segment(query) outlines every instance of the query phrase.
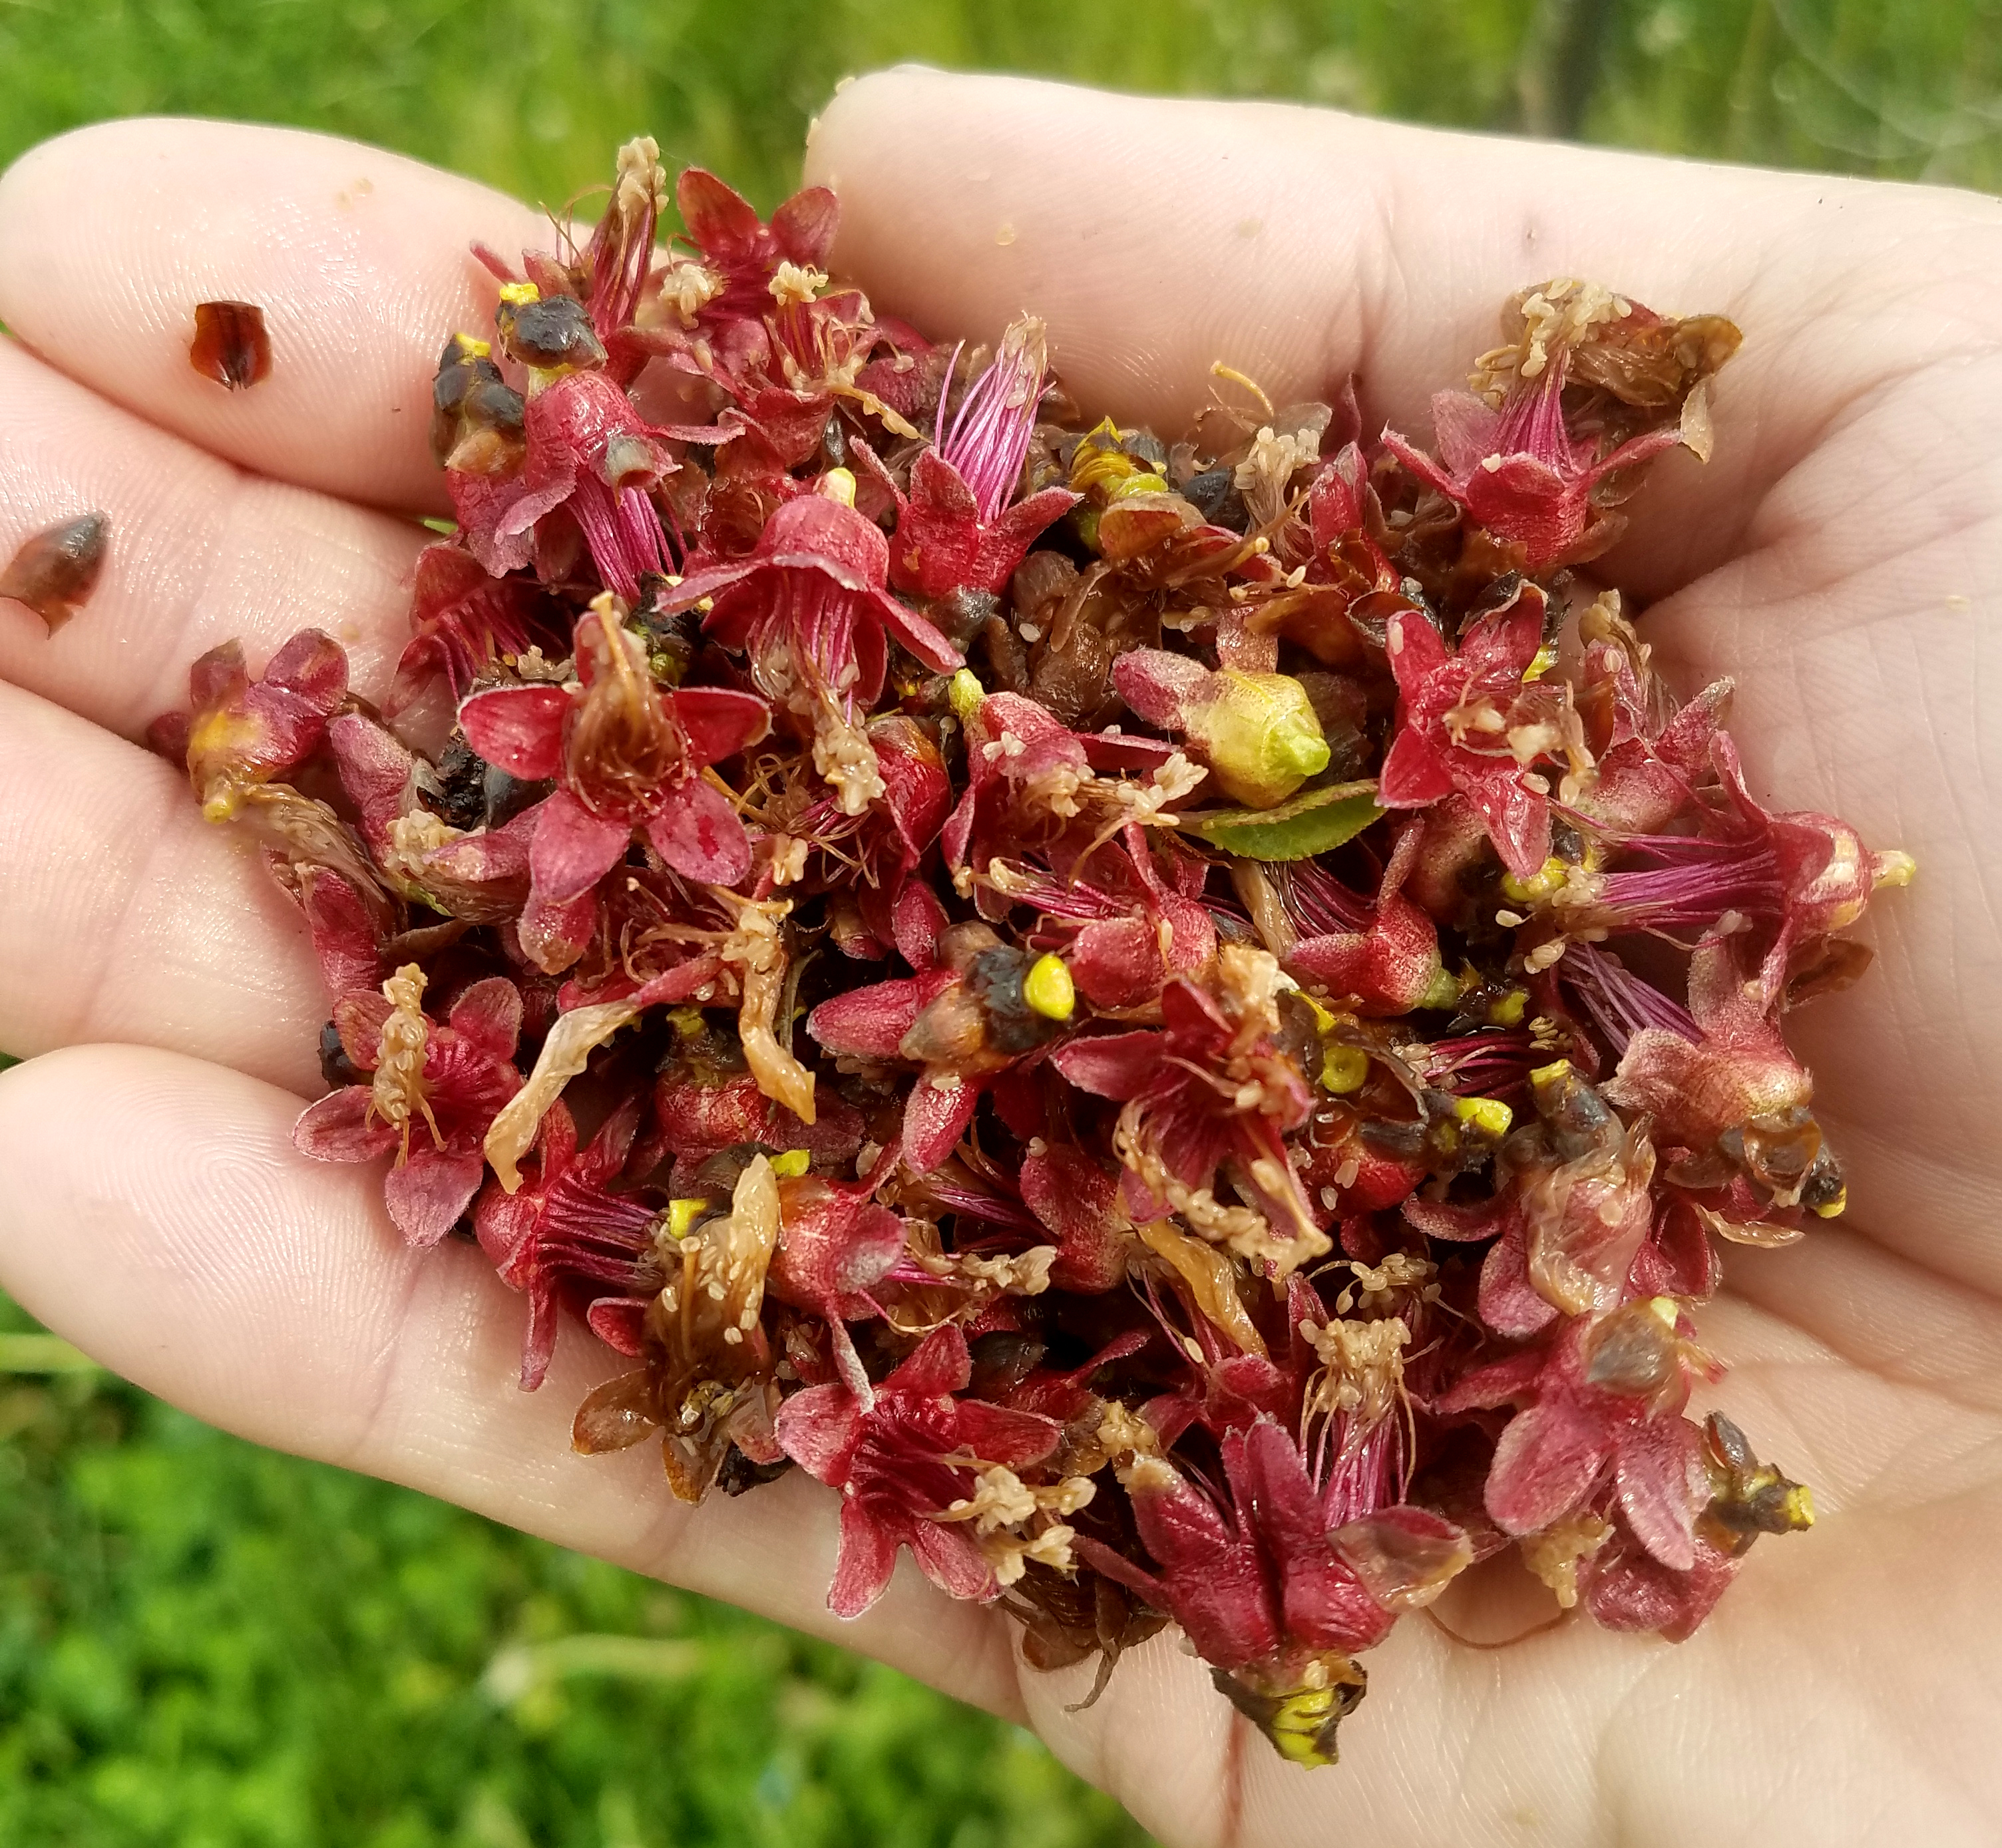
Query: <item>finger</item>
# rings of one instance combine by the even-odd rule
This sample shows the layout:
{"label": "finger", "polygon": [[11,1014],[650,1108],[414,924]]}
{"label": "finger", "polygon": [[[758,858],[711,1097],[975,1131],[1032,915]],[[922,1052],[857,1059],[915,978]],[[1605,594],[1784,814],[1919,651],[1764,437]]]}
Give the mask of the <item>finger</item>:
{"label": "finger", "polygon": [[[88,127],[32,149],[0,179],[0,320],[47,360],[85,385],[221,457],[272,477],[381,506],[441,507],[445,495],[427,448],[431,380],[439,350],[452,330],[490,326],[495,285],[467,251],[476,239],[509,256],[551,240],[546,220],[487,189],[376,148],[300,131],[216,122],[141,119]],[[215,299],[248,301],[263,309],[272,347],[270,377],[234,392],[195,373],[188,361],[196,304]]]}
{"label": "finger", "polygon": [[1720,167],[1402,127],[1300,107],[1123,97],[1027,80],[903,68],[862,78],[835,96],[809,139],[807,176],[837,190],[843,214],[834,257],[877,301],[936,335],[992,335],[1020,309],[1045,316],[1065,382],[1087,403],[1179,436],[1225,361],[1259,380],[1275,403],[1328,396],[1356,373],[1370,433],[1386,420],[1425,441],[1430,393],[1459,383],[1473,355],[1494,343],[1498,307],[1514,289],[1557,276],[1600,280],[1667,313],[1725,311],[1746,331],[1746,346],[1718,384],[1716,459],[1706,471],[1684,454],[1667,457],[1634,507],[1636,536],[1617,576],[1649,595],[1696,574],[1737,545],[1765,487],[1783,476],[1842,407],[1943,342],[1984,340],[2002,208],[1968,194]]}
{"label": "finger", "polygon": [[404,1248],[381,1208],[381,1171],[312,1164],[291,1148],[298,1099],[232,1072],[156,1051],[97,1046],[32,1062],[0,1077],[0,1138],[12,1176],[0,1204],[0,1281],[31,1311],[112,1369],[197,1416],[255,1441],[403,1483],[539,1535],[852,1644],[997,1712],[1019,1712],[1005,1634],[983,1609],[950,1603],[902,1567],[889,1595],[863,1620],[845,1625],[825,1607],[834,1563],[835,1497],[800,1476],[740,1500],[717,1494],[695,1510],[672,1499],[652,1448],[587,1459],[570,1451],[570,1421],[586,1392],[623,1364],[569,1327],[544,1386],[532,1395],[515,1389],[524,1310],[475,1249],[453,1242],[422,1255]]}
{"label": "finger", "polygon": [[0,600],[0,678],[58,702],[101,726],[134,737],[161,711],[186,705],[188,664],[218,642],[239,638],[256,666],[298,629],[323,628],[348,648],[351,683],[368,697],[382,696],[407,634],[411,561],[430,535],[413,523],[244,472],[107,402],[9,342],[0,341],[0,392],[7,438],[0,446],[0,563],[32,534],[93,509],[108,514],[112,528],[103,572],[85,606],[53,637],[26,605]]}
{"label": "finger", "polygon": [[308,1095],[319,1091],[316,1037],[327,1008],[305,925],[243,836],[204,821],[183,777],[162,760],[47,703],[0,683],[0,1049],[20,1057],[92,1040],[117,1039],[170,1049],[230,1065]]}

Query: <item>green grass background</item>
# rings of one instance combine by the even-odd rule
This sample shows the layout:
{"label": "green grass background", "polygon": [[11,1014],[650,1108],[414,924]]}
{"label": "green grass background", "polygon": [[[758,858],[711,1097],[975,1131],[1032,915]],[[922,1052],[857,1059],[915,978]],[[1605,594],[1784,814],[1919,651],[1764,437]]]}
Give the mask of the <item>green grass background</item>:
{"label": "green grass background", "polygon": [[[1033,1739],[842,1653],[401,1491],[230,1440],[86,1368],[0,1300],[0,1848],[686,1848],[692,1844],[876,1844],[897,1848],[1107,1848],[1146,1839],[1111,1804],[1069,1778]],[[0,0],[0,163],[49,134],[123,113],[184,111],[295,123],[377,141],[553,204],[600,179],[616,141],[650,131],[671,159],[710,164],[769,207],[790,187],[805,123],[843,74],[902,59],[1035,72],[1134,89],[1290,97],[1415,120],[1558,134],[1645,148],[1994,187],[2002,184],[2002,0]]]}

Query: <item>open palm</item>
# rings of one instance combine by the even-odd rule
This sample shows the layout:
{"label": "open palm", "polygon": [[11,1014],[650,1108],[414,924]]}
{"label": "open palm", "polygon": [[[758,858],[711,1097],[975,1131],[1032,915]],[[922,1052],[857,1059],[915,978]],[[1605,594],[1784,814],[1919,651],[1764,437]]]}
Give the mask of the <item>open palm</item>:
{"label": "open palm", "polygon": [[[307,624],[344,643],[361,691],[379,695],[403,640],[415,522],[442,498],[425,449],[430,367],[444,335],[491,312],[468,240],[505,250],[547,240],[532,213],[379,151],[275,130],[156,121],[90,129],[31,153],[0,183],[1,556],[30,532],[96,507],[112,517],[112,560],[89,610],[54,640],[18,605],[0,605],[0,1045],[33,1058],[0,1081],[0,1281],[47,1322],[146,1387],[246,1436],[404,1481],[561,1541],[853,1643],[965,1698],[1024,1719],[1172,1844],[1993,1841],[2002,1805],[2002,877],[1992,687],[2002,594],[2002,207],[1968,195],[1721,170],[1389,128],[1294,108],[1153,103],[911,71],[847,88],[817,128],[808,169],[843,201],[838,265],[920,327],[992,333],[1019,307],[1044,314],[1068,386],[1090,407],[1177,430],[1224,358],[1283,401],[1358,376],[1365,417],[1417,431],[1514,287],[1564,274],[1603,280],[1669,312],[1725,312],[1747,336],[1719,387],[1715,461],[1662,464],[1606,574],[1651,605],[1642,628],[1682,690],[1728,672],[1755,793],[1850,817],[1871,843],[1913,853],[1920,882],[1871,917],[1878,963],[1854,994],[1797,1022],[1853,1202],[1847,1218],[1787,1252],[1733,1251],[1703,1334],[1735,1369],[1716,1394],[1766,1453],[1813,1485],[1825,1518],[1810,1537],[1761,1547],[1710,1625],[1683,1646],[1541,1621],[1547,1598],[1512,1564],[1484,1567],[1371,1658],[1375,1694],[1345,1731],[1340,1770],[1285,1766],[1230,1711],[1170,1632],[1127,1658],[1095,1708],[1069,1715],[1089,1676],[1018,1669],[1006,1619],[943,1599],[906,1568],[869,1617],[842,1626],[823,1608],[835,1549],[832,1498],[798,1471],[753,1497],[681,1508],[644,1456],[572,1456],[570,1414],[598,1376],[581,1341],[563,1344],[539,1393],[514,1391],[521,1307],[466,1247],[410,1254],[386,1223],[375,1176],[305,1163],[290,1145],[325,1005],[305,932],[250,854],[201,820],[180,777],[131,741],[183,692],[186,662],[232,635],[256,658]],[[269,382],[232,396],[187,365],[191,305],[218,297],[263,304],[275,356]]]}

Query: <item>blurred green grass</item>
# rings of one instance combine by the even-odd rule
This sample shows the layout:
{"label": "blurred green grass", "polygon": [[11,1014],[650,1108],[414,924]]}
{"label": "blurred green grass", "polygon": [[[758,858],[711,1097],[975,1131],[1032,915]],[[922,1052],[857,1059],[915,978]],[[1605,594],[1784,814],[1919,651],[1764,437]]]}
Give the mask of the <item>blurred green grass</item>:
{"label": "blurred green grass", "polygon": [[1105,1848],[1146,1840],[1110,1801],[1078,1785],[1034,1738],[835,1649],[521,1535],[420,1496],[232,1440],[93,1371],[0,1303],[0,1838],[24,1848],[659,1848],[700,1843],[784,1848]]}
{"label": "blurred green grass", "polygon": [[793,183],[804,124],[843,74],[909,58],[964,68],[1007,68],[1144,90],[1299,98],[1413,120],[1563,134],[1661,151],[1991,186],[2002,182],[2002,0],[0,0],[0,161],[53,132],[104,116],[148,111],[194,112],[293,122],[380,141],[553,204],[600,177],[610,145],[634,132],[655,134],[669,159],[706,162],[769,206]]}
{"label": "blurred green grass", "polygon": [[[0,1299],[0,1848],[666,1848],[667,1843],[877,1844],[889,1848],[1110,1848],[1146,1838],[1024,1735],[829,1648],[399,1490],[253,1449],[90,1370],[70,1368]],[[671,161],[709,164],[769,207],[794,183],[804,125],[844,73],[909,58],[1170,92],[1289,97],[1423,121],[1553,134],[1669,152],[2002,187],[2002,0],[1024,0],[1003,8],[962,0],[0,0],[0,162],[63,129],[119,113],[195,113],[287,122],[376,141],[554,206],[600,178],[619,139],[652,132]]]}

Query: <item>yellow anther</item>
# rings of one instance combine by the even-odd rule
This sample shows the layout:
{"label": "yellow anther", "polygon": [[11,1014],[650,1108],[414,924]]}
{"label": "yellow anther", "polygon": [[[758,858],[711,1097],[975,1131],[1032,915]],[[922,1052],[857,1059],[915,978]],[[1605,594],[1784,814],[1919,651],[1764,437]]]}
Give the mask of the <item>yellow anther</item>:
{"label": "yellow anther", "polygon": [[1506,1135],[1514,1120],[1511,1107],[1498,1100],[1481,1097],[1456,1099],[1453,1112],[1460,1121],[1483,1135],[1497,1139]]}
{"label": "yellow anther", "polygon": [[1792,1487],[1783,1499],[1782,1507],[1790,1525],[1798,1530],[1812,1528],[1816,1517],[1811,1488],[1805,1484],[1796,1484]]}
{"label": "yellow anther", "polygon": [[1533,905],[1550,897],[1564,885],[1568,870],[1566,862],[1553,856],[1529,880],[1520,879],[1512,873],[1505,874],[1500,883],[1502,893],[1515,904]]}
{"label": "yellow anther", "polygon": [[854,506],[856,488],[856,478],[851,471],[844,467],[831,468],[820,476],[815,484],[816,491],[823,497],[851,507]]}
{"label": "yellow anther", "polygon": [[461,331],[455,333],[453,340],[462,358],[471,359],[485,358],[491,354],[491,343],[466,332]]}
{"label": "yellow anther", "polygon": [[1360,1048],[1346,1045],[1334,1045],[1325,1048],[1319,1082],[1324,1090],[1338,1095],[1350,1094],[1359,1090],[1368,1079],[1370,1062],[1368,1055]]}
{"label": "yellow anther", "polygon": [[1168,483],[1159,475],[1149,472],[1141,472],[1128,476],[1114,487],[1110,497],[1114,502],[1141,493],[1163,493],[1169,491]]}
{"label": "yellow anther", "polygon": [[1662,1295],[1649,1299],[1646,1305],[1648,1310],[1671,1330],[1674,1329],[1679,1318],[1679,1307],[1674,1299]]}
{"label": "yellow anther", "polygon": [[1540,649],[1522,677],[1525,682],[1532,682],[1543,678],[1557,663],[1557,651],[1554,643],[1546,643]]}
{"label": "yellow anther", "polygon": [[518,307],[535,303],[540,299],[539,291],[537,286],[530,281],[504,283],[499,290],[499,299],[502,303]]}
{"label": "yellow anther", "polygon": [[1902,887],[1910,884],[1916,872],[1916,861],[1912,856],[1900,850],[1887,850],[1874,856],[1873,885],[1877,887]]}
{"label": "yellow anther", "polygon": [[774,1174],[780,1177],[800,1177],[807,1173],[811,1157],[808,1151],[804,1149],[788,1150],[770,1158],[769,1165]]}
{"label": "yellow anther", "polygon": [[1528,999],[1527,991],[1519,989],[1512,989],[1502,998],[1489,1006],[1487,1016],[1489,1023],[1498,1027],[1512,1028],[1520,1025],[1525,1016]]}
{"label": "yellow anther", "polygon": [[675,1198],[670,1201],[668,1215],[668,1229],[671,1235],[678,1240],[687,1238],[699,1218],[708,1212],[710,1203],[706,1198]]}
{"label": "yellow anther", "polygon": [[1845,1185],[1832,1200],[1824,1204],[1815,1205],[1811,1209],[1819,1216],[1826,1219],[1831,1219],[1841,1215],[1847,1208],[1847,1190]]}
{"label": "yellow anther", "polygon": [[1024,1001],[1033,1012],[1056,1022],[1069,1021],[1075,1009],[1075,987],[1071,973],[1062,957],[1054,954],[1045,954],[1033,964],[1023,980]]}
{"label": "yellow anther", "polygon": [[1309,1009],[1313,1016],[1317,1030],[1323,1034],[1330,1031],[1337,1025],[1336,1016],[1316,999],[1303,992],[1295,989],[1300,1000]]}
{"label": "yellow anther", "polygon": [[985,696],[985,691],[978,676],[969,668],[962,668],[954,673],[949,683],[948,698],[953,710],[963,722],[969,719],[979,706]]}

